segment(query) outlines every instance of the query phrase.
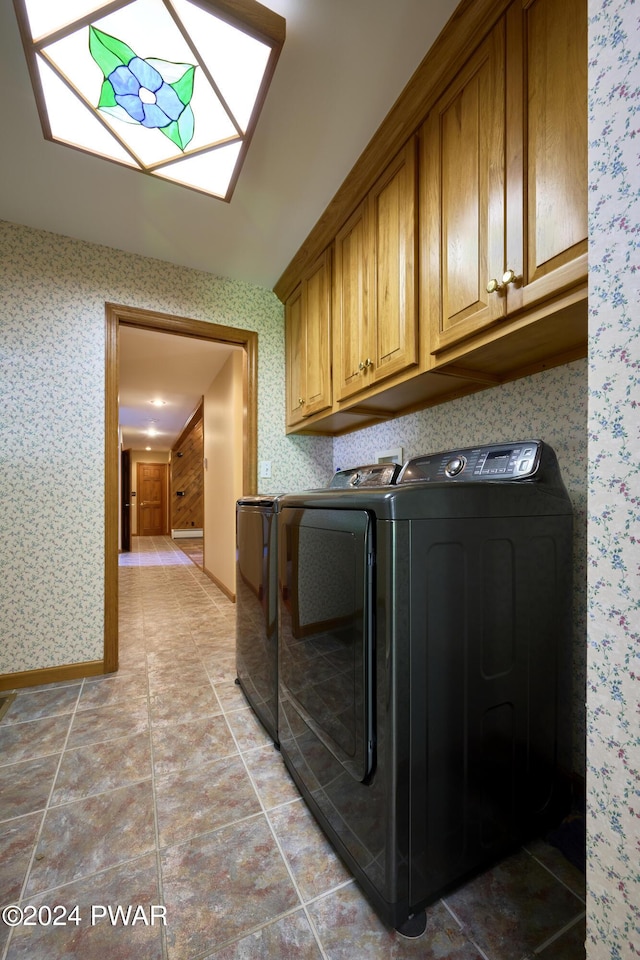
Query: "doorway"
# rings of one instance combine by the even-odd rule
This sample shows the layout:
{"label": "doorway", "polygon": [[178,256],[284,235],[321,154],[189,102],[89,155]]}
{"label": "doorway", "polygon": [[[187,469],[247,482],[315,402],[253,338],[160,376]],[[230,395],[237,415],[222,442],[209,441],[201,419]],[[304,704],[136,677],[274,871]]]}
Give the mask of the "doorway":
{"label": "doorway", "polygon": [[118,665],[118,570],[120,457],[119,444],[118,388],[119,330],[123,325],[242,347],[242,494],[255,493],[257,470],[257,332],[112,304],[106,304],[106,374],[105,527],[105,613],[104,636],[104,672],[114,672]]}

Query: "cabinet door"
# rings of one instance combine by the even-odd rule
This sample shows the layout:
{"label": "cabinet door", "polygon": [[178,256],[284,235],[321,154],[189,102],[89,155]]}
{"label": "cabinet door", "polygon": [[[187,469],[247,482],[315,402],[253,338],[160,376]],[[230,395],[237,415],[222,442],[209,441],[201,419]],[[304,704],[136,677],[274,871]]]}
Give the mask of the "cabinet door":
{"label": "cabinet door", "polygon": [[370,355],[367,301],[367,279],[368,203],[363,201],[336,236],[334,254],[334,305],[333,320],[334,342],[334,388],[337,399],[345,399],[368,384],[368,369],[364,362]]}
{"label": "cabinet door", "polygon": [[331,406],[331,286],[331,256],[329,248],[316,262],[314,266],[304,279],[302,287],[303,297],[302,305],[306,338],[304,390],[300,393],[304,401],[304,418],[317,413]]}
{"label": "cabinet door", "polygon": [[287,410],[286,419],[289,426],[299,423],[304,417],[304,405],[306,362],[306,338],[302,313],[302,285],[299,285],[286,303],[285,309],[286,369],[286,378],[287,382],[286,393]]}
{"label": "cabinet door", "polygon": [[507,187],[508,217],[506,269],[514,272],[517,280],[507,288],[508,312],[533,304],[587,278],[587,144],[587,0],[566,0],[560,5],[554,0],[516,0],[507,11],[507,142],[508,176]]}
{"label": "cabinet door", "polygon": [[506,297],[503,291],[493,295],[486,291],[490,279],[501,280],[504,271],[505,249],[505,22],[500,21],[462,70],[427,118],[422,132],[423,258],[426,288],[424,294],[431,325],[431,351],[436,352],[471,335],[503,318],[506,312]]}
{"label": "cabinet door", "polygon": [[416,142],[413,137],[404,149],[389,166],[369,194],[370,239],[369,292],[368,305],[374,328],[370,334],[370,353],[364,359],[371,379],[375,382],[404,370],[418,362],[417,280],[416,255],[417,227]]}

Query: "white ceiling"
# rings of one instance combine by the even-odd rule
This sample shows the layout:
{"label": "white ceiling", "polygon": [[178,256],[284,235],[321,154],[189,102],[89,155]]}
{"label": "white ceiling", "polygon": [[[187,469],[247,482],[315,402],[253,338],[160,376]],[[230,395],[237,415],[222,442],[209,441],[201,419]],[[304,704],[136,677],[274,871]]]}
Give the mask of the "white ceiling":
{"label": "white ceiling", "polygon": [[2,0],[0,9],[0,122],[3,133],[0,157],[0,215],[3,219],[272,288],[338,189],[458,3],[454,0],[267,0],[267,5],[286,19],[287,36],[267,99],[232,200],[228,204],[43,139],[12,3]]}
{"label": "white ceiling", "polygon": [[[171,448],[232,351],[240,348],[214,342],[130,327],[120,326],[119,402],[120,422],[123,447],[138,450],[166,450]],[[155,405],[152,401],[164,400],[163,405]],[[155,436],[148,435],[150,430],[155,432]]]}

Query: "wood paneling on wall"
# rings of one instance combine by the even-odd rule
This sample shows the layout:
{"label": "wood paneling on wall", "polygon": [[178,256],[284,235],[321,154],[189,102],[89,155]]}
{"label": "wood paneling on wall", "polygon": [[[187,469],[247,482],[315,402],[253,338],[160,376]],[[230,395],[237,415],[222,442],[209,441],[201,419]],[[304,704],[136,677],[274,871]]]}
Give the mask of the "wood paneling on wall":
{"label": "wood paneling on wall", "polygon": [[[203,464],[204,448],[203,425],[203,407],[202,402],[172,449],[171,472],[171,529],[203,528],[204,520],[204,477]],[[183,490],[184,496],[177,495]]]}

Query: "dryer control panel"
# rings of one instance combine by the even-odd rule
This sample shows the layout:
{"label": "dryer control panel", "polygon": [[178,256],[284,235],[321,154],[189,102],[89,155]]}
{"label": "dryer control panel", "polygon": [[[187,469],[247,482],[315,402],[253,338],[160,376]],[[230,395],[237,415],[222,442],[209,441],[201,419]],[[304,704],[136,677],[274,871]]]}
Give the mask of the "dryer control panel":
{"label": "dryer control panel", "polygon": [[538,470],[543,443],[537,440],[508,443],[491,444],[470,448],[441,452],[414,458],[406,462],[397,480],[397,484],[417,481],[468,481],[526,480],[534,476]]}

